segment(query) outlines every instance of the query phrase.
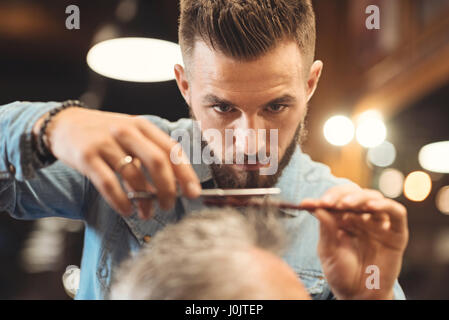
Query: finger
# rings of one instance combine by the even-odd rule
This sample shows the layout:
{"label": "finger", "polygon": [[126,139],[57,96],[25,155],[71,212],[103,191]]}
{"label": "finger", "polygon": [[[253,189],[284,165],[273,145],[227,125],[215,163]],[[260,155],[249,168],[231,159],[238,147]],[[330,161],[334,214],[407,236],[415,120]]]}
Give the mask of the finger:
{"label": "finger", "polygon": [[122,129],[119,133],[115,132],[117,141],[124,150],[140,159],[149,172],[156,188],[158,200],[161,208],[168,210],[174,206],[176,194],[176,187],[175,176],[166,154],[155,144],[144,137],[138,130],[130,129]]}
{"label": "finger", "polygon": [[[153,217],[154,213],[154,211],[153,200],[149,199],[136,199],[135,202],[139,208],[141,210],[142,214],[141,218],[147,220]],[[143,174],[141,161],[137,158],[133,158],[133,163],[142,174],[144,178],[145,184],[145,186],[143,190],[145,190],[153,194],[157,194],[157,191],[155,187],[149,183]],[[133,191],[137,191],[139,190],[135,190]]]}
{"label": "finger", "polygon": [[361,239],[366,238],[373,237],[373,239],[378,238],[382,233],[382,231],[387,231],[389,227],[390,223],[389,219],[377,220],[373,219],[373,215],[369,213],[361,214],[350,212],[343,217],[341,227],[344,229],[349,231],[354,234]]}
{"label": "finger", "polygon": [[[127,191],[144,191],[151,192],[156,194],[157,192],[155,188],[147,181],[143,173],[141,168],[140,161],[136,158],[129,164],[123,167],[119,170],[115,170],[120,176],[124,184]],[[153,205],[153,201],[149,199],[140,199],[136,200],[132,200],[132,202],[138,209],[139,217],[145,220],[149,219],[153,216],[154,210]]]}
{"label": "finger", "polygon": [[366,208],[366,204],[369,200],[382,199],[385,197],[378,191],[368,189],[364,189],[357,192],[352,192],[348,194],[344,195],[344,196],[337,200],[336,205],[335,203],[336,208],[341,210],[350,209],[354,211],[364,211]]}
{"label": "finger", "polygon": [[364,224],[361,216],[351,212],[347,212],[342,215],[342,217],[341,222],[339,226],[344,230],[352,235],[359,237],[364,237],[366,234],[366,225]]}
{"label": "finger", "polygon": [[382,215],[378,217],[371,213],[365,213],[361,214],[348,211],[341,214],[342,218],[337,220],[338,226],[355,236],[361,239],[366,237],[375,236],[384,231],[388,230],[390,226],[390,221],[387,215],[382,214]]}
{"label": "finger", "polygon": [[155,143],[171,157],[175,156],[180,161],[171,161],[172,168],[184,195],[191,198],[195,198],[199,196],[201,192],[201,184],[186,155],[178,143],[177,143],[164,132],[143,118],[139,118],[137,121],[137,125],[142,134],[148,139],[149,139]]}
{"label": "finger", "polygon": [[362,189],[356,185],[351,183],[351,184],[340,185],[332,188],[327,191],[321,198],[321,202],[322,206],[327,207],[332,207],[336,205],[337,200],[343,197],[348,194],[355,192],[358,192]]}
{"label": "finger", "polygon": [[[120,166],[120,161],[126,157],[126,154],[118,144],[114,143],[101,150],[100,154],[111,169],[120,175],[125,185],[126,191],[154,191],[150,184],[146,179],[142,171],[141,172],[140,162],[138,159],[134,159],[132,163],[126,164]],[[152,200],[140,200],[135,202],[137,205],[139,217],[143,219],[149,219],[153,213]]]}
{"label": "finger", "polygon": [[304,198],[300,204],[301,208],[302,207],[306,210],[311,210],[315,209],[319,207],[321,202],[320,201],[319,199],[314,199],[306,198],[305,200]]}
{"label": "finger", "polygon": [[381,200],[373,200],[368,202],[367,205],[370,210],[381,213],[386,213],[391,223],[391,230],[397,232],[404,232],[407,228],[407,211],[404,206],[397,202],[390,199],[385,199]]}
{"label": "finger", "polygon": [[338,228],[336,220],[332,215],[332,214],[327,211],[323,209],[315,209],[315,217],[319,220],[320,224],[320,249],[322,254],[326,255],[333,252],[336,249],[338,240],[337,237]]}
{"label": "finger", "polygon": [[85,173],[100,193],[115,210],[126,216],[132,215],[132,205],[125,193],[122,189],[116,176],[107,164],[99,157],[95,157],[85,164],[86,168]]}
{"label": "finger", "polygon": [[378,213],[380,214],[374,213],[365,213],[360,216],[366,225],[368,230],[375,232],[378,232],[386,230],[385,229],[386,224],[390,225],[390,221],[387,214],[382,213]]}

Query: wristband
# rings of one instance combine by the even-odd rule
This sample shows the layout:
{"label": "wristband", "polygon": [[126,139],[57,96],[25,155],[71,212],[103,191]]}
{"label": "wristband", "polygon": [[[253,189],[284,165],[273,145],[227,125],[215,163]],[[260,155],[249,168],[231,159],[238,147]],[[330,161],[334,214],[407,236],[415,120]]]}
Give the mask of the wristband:
{"label": "wristband", "polygon": [[46,130],[49,124],[54,117],[61,111],[70,107],[81,107],[86,108],[85,104],[80,101],[76,100],[68,100],[63,102],[60,106],[50,111],[42,124],[37,137],[36,144],[37,154],[42,163],[47,164],[47,165],[53,163],[56,159],[50,150],[45,142],[47,139],[46,134]]}

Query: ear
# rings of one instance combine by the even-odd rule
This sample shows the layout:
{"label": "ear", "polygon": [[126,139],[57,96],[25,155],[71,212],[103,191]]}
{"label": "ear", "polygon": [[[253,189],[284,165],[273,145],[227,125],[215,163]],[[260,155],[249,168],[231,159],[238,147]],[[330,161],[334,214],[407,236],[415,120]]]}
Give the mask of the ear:
{"label": "ear", "polygon": [[182,66],[178,64],[174,65],[174,69],[177,85],[180,91],[186,102],[187,104],[190,100],[190,96],[189,83],[188,81],[186,72]]}
{"label": "ear", "polygon": [[307,101],[309,101],[312,97],[315,92],[322,72],[323,66],[323,62],[318,60],[311,65],[310,71],[307,82]]}

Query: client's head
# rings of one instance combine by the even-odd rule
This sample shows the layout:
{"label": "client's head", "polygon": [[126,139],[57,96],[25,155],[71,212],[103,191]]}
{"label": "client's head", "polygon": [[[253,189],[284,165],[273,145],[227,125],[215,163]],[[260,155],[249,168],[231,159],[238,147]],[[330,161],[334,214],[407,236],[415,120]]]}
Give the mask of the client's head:
{"label": "client's head", "polygon": [[206,210],[190,214],[178,223],[166,227],[155,236],[150,244],[142,249],[136,256],[125,262],[117,272],[111,293],[111,299],[309,299],[309,295],[292,269],[280,258],[287,241],[283,228],[273,213],[251,211],[244,214],[227,208],[223,209]]}

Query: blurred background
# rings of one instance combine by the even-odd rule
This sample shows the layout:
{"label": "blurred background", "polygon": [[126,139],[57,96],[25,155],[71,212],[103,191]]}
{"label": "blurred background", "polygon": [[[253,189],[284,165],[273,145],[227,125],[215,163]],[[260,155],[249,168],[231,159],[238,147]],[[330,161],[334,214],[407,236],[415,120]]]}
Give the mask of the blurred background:
{"label": "blurred background", "polygon": [[[363,186],[377,189],[404,204],[409,212],[410,240],[399,281],[409,299],[449,299],[449,29],[449,0],[315,0],[314,4],[317,17],[317,58],[324,62],[324,72],[318,89],[310,104],[308,120],[309,137],[303,149],[315,160],[329,164],[335,175],[349,178]],[[177,43],[178,1],[99,0],[93,1],[38,0],[0,0],[0,105],[15,101],[60,101],[77,98],[87,103],[91,108],[133,114],[155,114],[174,121],[189,114],[174,81],[164,78],[168,62],[169,71],[180,56],[175,45],[168,43],[135,42],[127,45],[135,53],[128,56],[118,42],[114,50],[107,46],[107,56],[100,46],[92,47],[102,41],[123,37],[140,37],[160,39]],[[38,221],[17,221],[4,214],[0,214],[0,299],[69,299],[62,284],[62,276],[67,266],[80,264],[83,234],[83,223],[61,219],[45,219]],[[380,29],[368,30],[365,24],[367,7],[373,3],[380,8]],[[80,29],[66,29],[66,20],[73,11],[65,11],[68,5],[77,5],[80,10]],[[148,65],[142,66],[135,52],[152,56]]]}

